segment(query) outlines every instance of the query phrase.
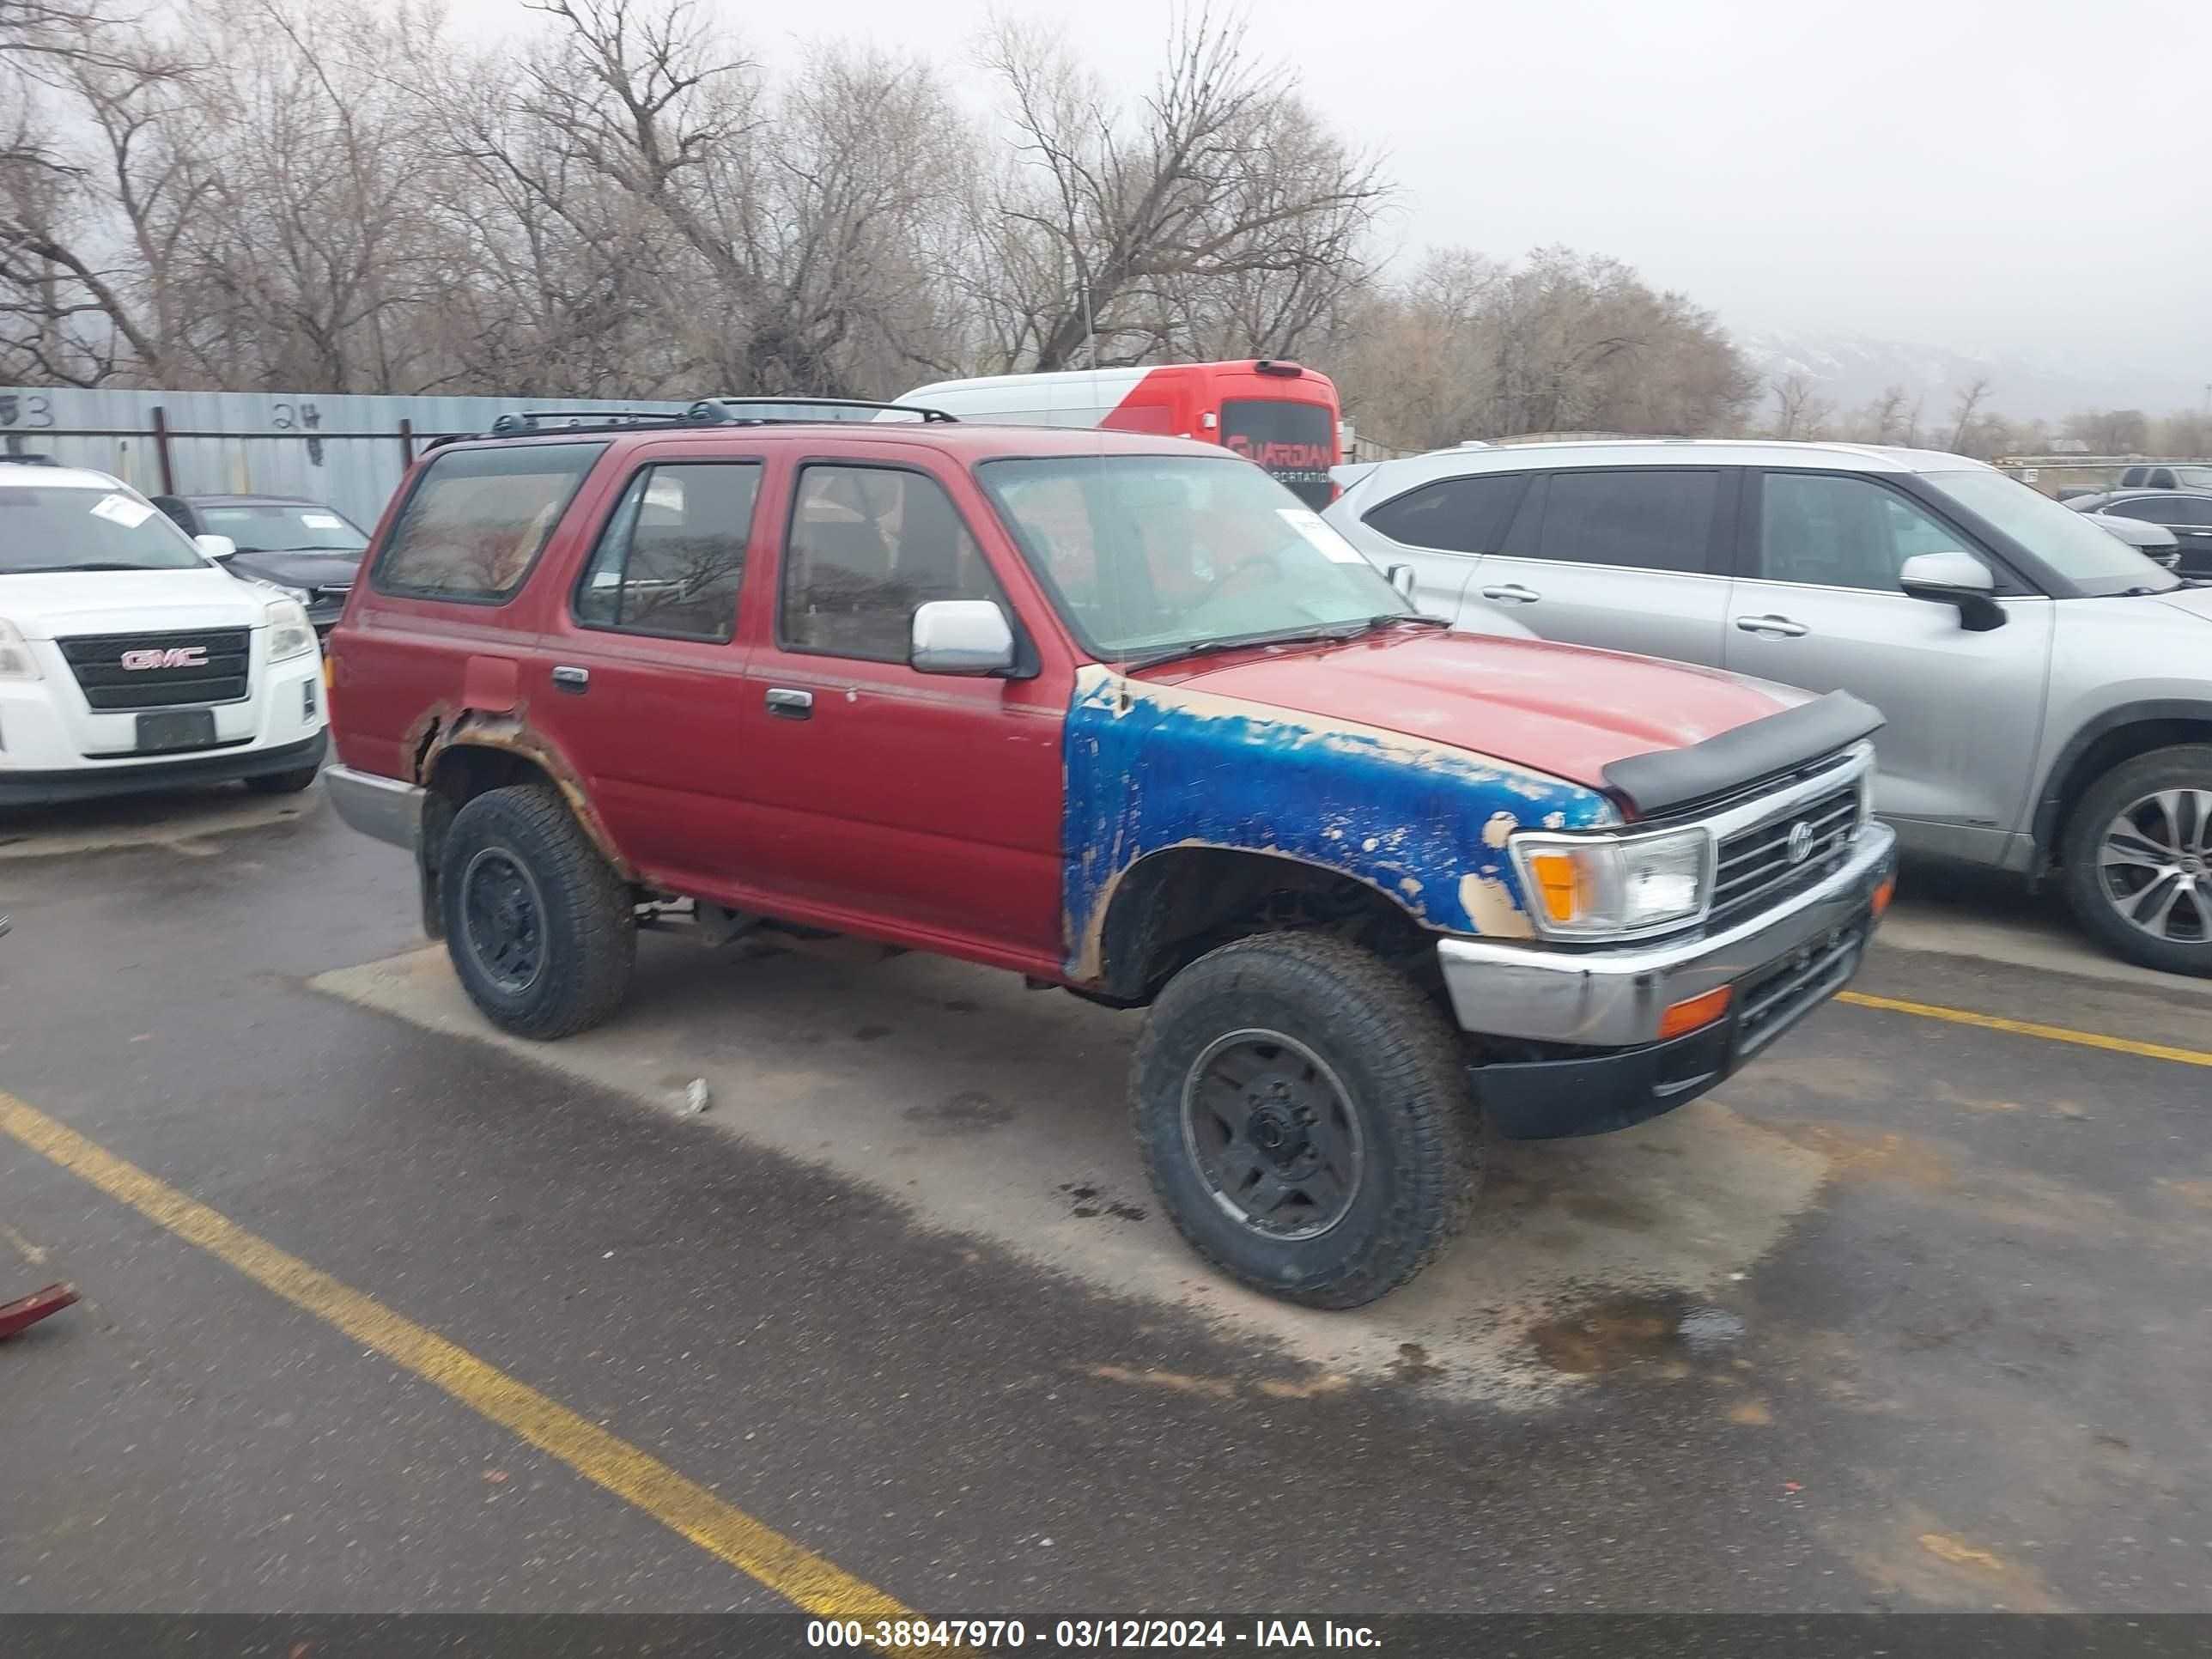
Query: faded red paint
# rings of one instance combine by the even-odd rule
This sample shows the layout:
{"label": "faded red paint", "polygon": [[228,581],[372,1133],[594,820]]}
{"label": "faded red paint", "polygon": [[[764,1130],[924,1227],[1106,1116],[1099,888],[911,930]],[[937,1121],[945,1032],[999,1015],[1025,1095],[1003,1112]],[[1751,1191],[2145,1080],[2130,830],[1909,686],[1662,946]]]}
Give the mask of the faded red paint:
{"label": "faded red paint", "polygon": [[1194,690],[1280,707],[1316,717],[1389,730],[1423,740],[1462,747],[1589,787],[1601,787],[1602,768],[1628,756],[1687,746],[1789,707],[1780,696],[1723,673],[1681,664],[1545,641],[1457,635],[1438,631],[1389,633],[1343,646],[1286,647],[1201,663],[1194,672],[1170,667],[1139,678],[1181,682]]}

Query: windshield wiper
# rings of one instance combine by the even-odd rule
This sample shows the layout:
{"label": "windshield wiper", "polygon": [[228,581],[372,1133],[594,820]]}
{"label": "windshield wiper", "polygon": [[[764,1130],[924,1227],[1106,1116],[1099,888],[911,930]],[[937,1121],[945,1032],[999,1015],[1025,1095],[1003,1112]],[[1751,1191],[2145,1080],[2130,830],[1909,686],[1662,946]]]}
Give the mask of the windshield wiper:
{"label": "windshield wiper", "polygon": [[1411,623],[1443,629],[1449,625],[1440,619],[1413,613],[1382,613],[1346,622],[1310,625],[1241,635],[1230,635],[1166,647],[1123,658],[1122,667],[1132,672],[1176,659],[1286,643],[1348,641],[1395,623]]}

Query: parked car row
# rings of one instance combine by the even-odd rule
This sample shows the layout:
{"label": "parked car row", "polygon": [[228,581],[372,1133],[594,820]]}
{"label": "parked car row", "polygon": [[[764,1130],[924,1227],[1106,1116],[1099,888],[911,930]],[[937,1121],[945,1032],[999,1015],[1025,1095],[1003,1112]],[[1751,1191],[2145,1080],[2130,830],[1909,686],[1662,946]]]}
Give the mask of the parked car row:
{"label": "parked car row", "polygon": [[1654,654],[1820,692],[1850,691],[1884,710],[1874,805],[1907,848],[2060,881],[2084,927],[2129,960],[2176,972],[2212,974],[2212,587],[2192,587],[2074,512],[1990,468],[1954,455],[1847,445],[1656,441],[1460,449],[1380,464],[1357,478],[1328,511],[1328,520],[1380,565],[1411,565],[1424,611],[1460,626],[1492,626],[1498,612],[1547,639]]}

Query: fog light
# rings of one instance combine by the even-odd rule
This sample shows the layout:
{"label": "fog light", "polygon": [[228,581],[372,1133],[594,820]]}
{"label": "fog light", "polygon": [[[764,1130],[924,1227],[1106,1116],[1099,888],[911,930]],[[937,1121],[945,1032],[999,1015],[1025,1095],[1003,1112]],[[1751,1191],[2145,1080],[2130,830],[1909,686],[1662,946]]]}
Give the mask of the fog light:
{"label": "fog light", "polygon": [[1733,987],[1725,986],[1672,1005],[1664,1012],[1659,1025],[1658,1040],[1664,1041],[1706,1027],[1727,1015],[1732,1000]]}

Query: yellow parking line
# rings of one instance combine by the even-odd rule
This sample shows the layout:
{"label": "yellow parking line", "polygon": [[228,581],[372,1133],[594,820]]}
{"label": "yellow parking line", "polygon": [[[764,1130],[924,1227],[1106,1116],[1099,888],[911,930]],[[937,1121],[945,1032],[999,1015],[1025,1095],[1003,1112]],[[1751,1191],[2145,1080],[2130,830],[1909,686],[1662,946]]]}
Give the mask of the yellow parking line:
{"label": "yellow parking line", "polygon": [[2212,1053],[2007,1018],[1952,1008],[1849,991],[1839,993],[1837,1000],[1867,1007],[2089,1048],[2212,1068]]}
{"label": "yellow parking line", "polygon": [[654,1458],[434,1333],[345,1285],[5,1092],[0,1092],[0,1130],[362,1345],[432,1383],[483,1417],[517,1435],[799,1607],[820,1617],[872,1621],[917,1616],[891,1597],[736,1508]]}

